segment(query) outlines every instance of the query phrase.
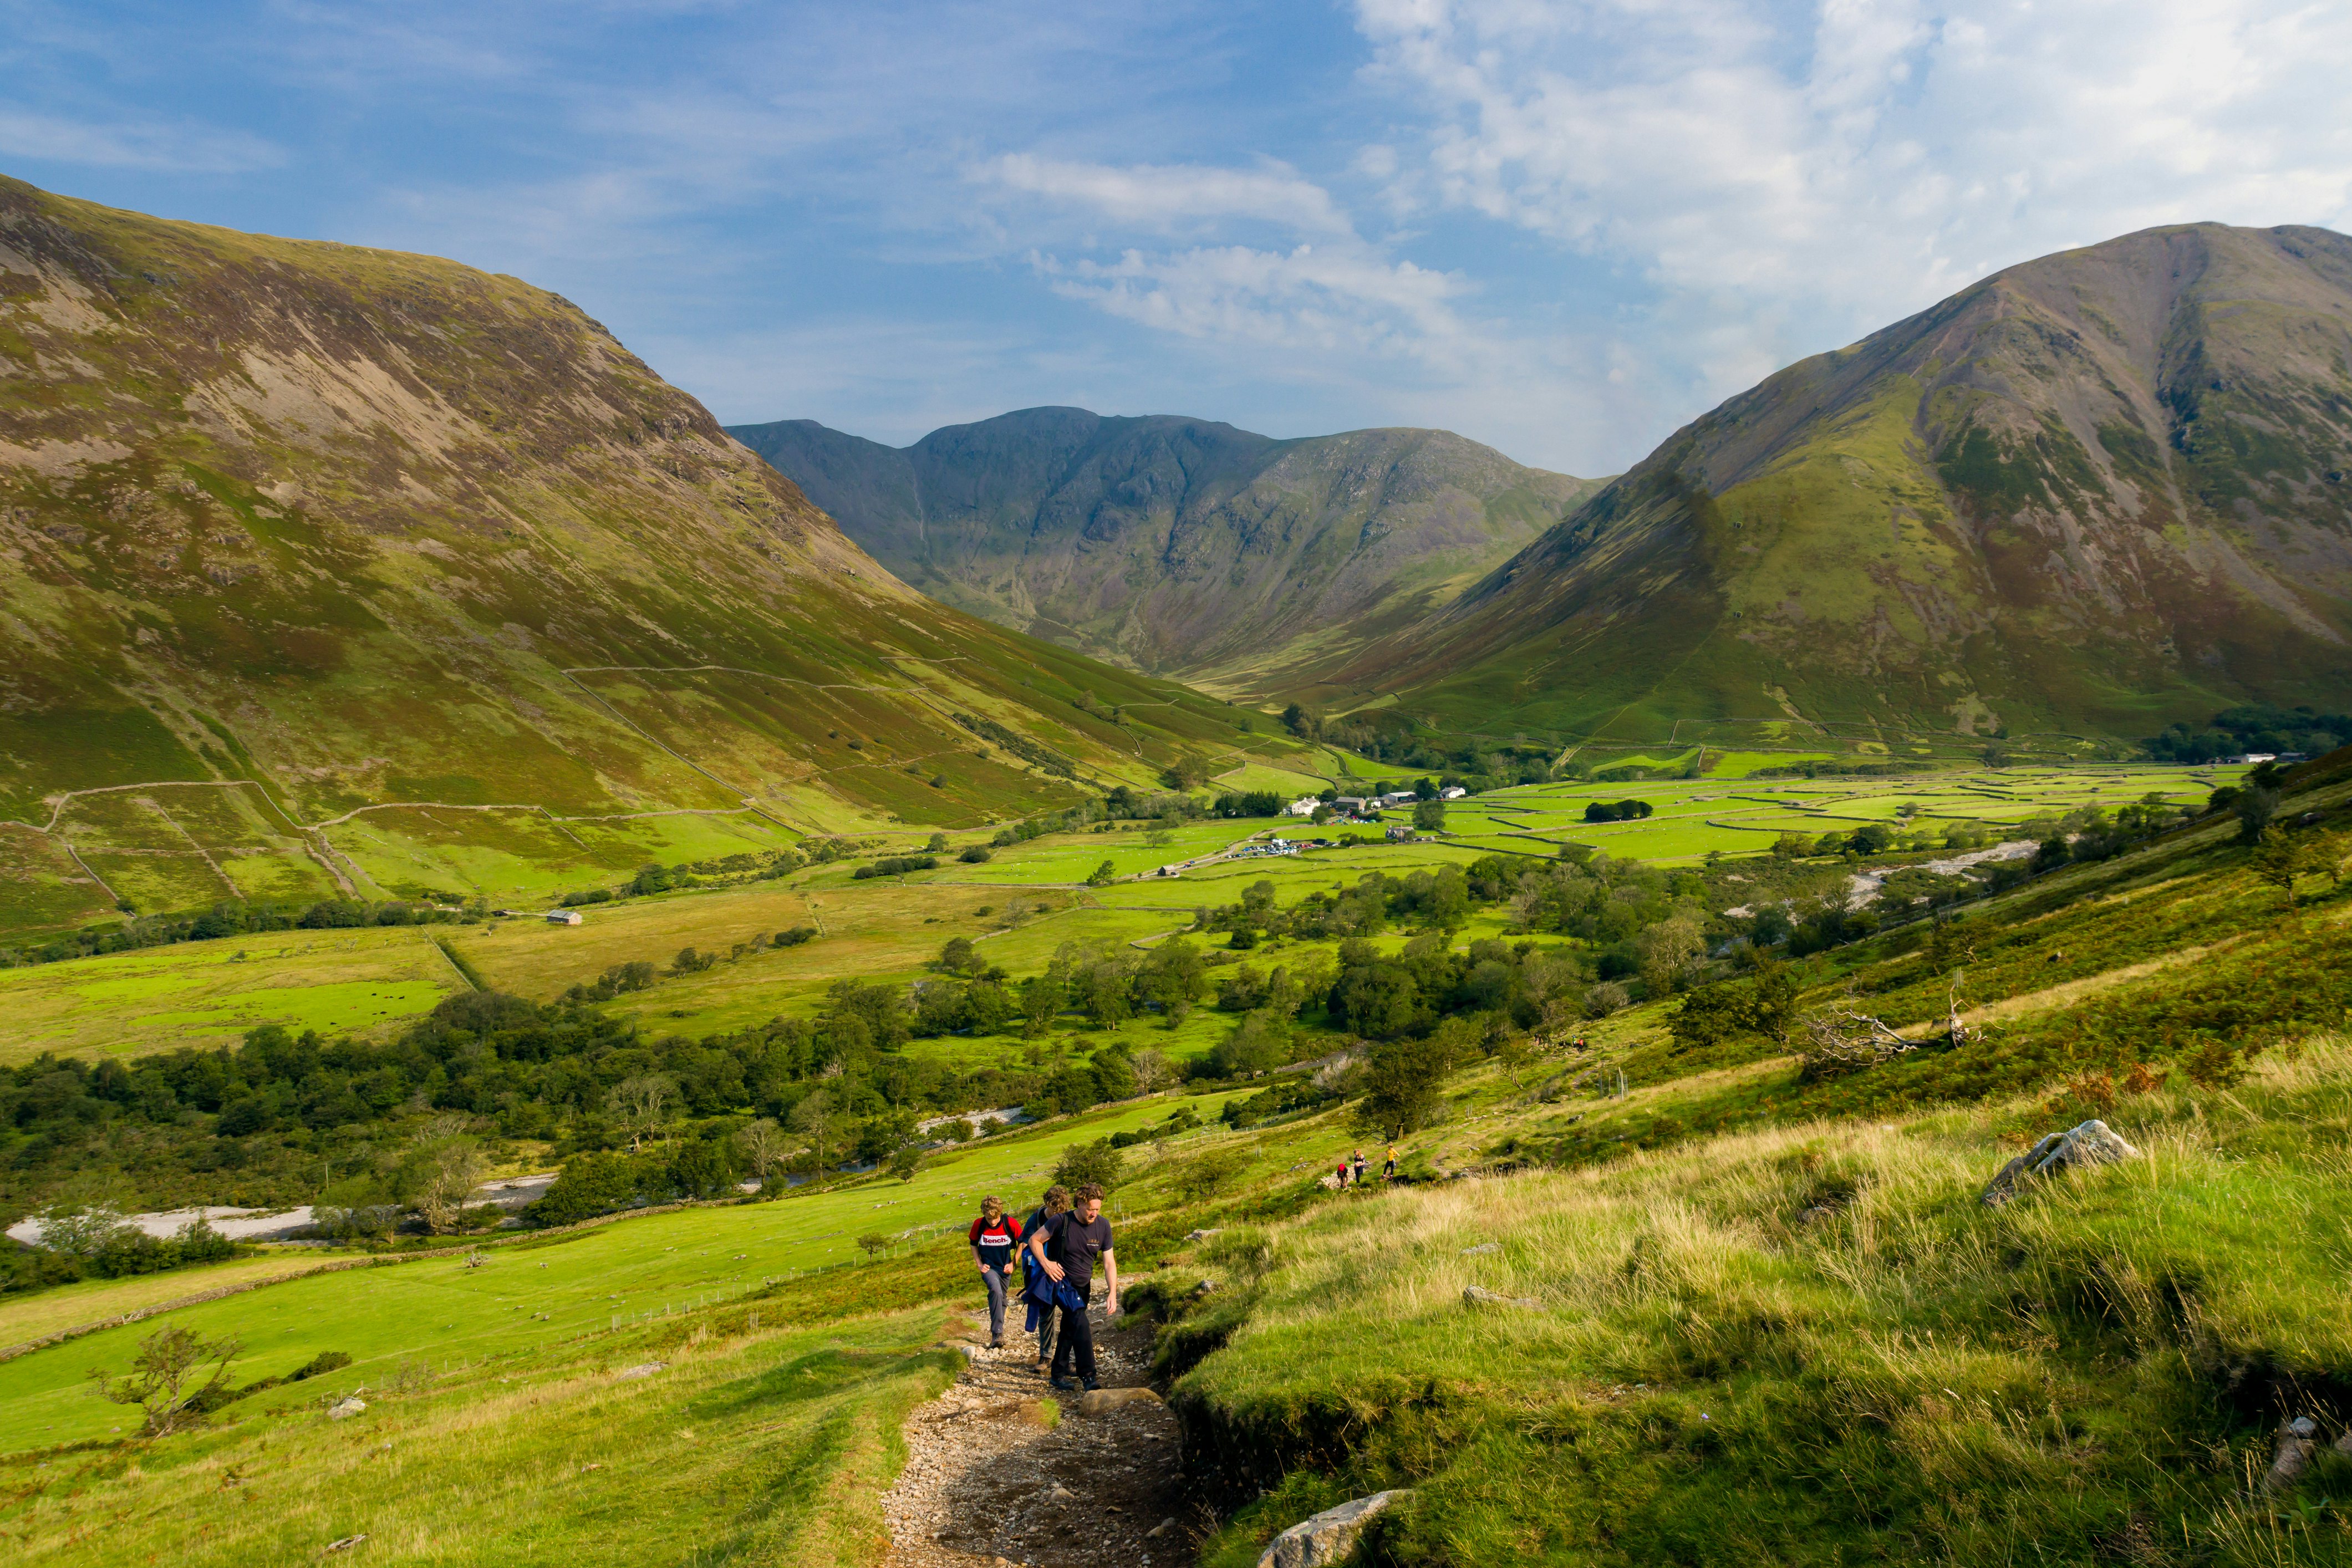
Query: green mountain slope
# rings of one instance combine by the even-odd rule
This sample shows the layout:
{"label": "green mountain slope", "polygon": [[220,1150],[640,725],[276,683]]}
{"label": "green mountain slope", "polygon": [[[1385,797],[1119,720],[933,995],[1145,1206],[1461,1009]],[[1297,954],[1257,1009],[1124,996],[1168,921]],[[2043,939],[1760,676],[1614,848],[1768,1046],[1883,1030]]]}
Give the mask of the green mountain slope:
{"label": "green mountain slope", "polygon": [[2344,692],[2352,672],[2352,240],[2325,230],[2200,225],[2148,231],[2012,268],[1851,347],[1797,363],[1694,422],[1433,621],[1388,639],[1335,674],[1324,695],[1343,705],[1396,693],[1403,710],[1453,723],[1639,738],[1665,732],[1671,721],[1816,721],[1847,735],[2086,731],[2138,735],[2242,699],[2306,702]]}
{"label": "green mountain slope", "polygon": [[1171,416],[1104,417],[1081,409],[1045,407],[939,430],[901,450],[798,420],[730,429],[794,480],[856,541],[908,582],[969,612],[1142,669],[1198,679],[1222,689],[1272,695],[1444,604],[1561,516],[1598,483],[1517,465],[1493,450],[1445,431],[1386,428],[1282,442],[1222,424]]}
{"label": "green mountain slope", "polygon": [[254,237],[113,211],[0,180],[0,927],[43,928],[107,914],[118,900],[146,910],[203,908],[222,898],[487,892],[530,885],[493,872],[532,865],[604,869],[777,844],[802,831],[987,820],[1072,800],[1081,778],[1148,777],[1179,753],[1230,751],[1243,721],[1231,709],[941,609],[893,580],[799,492],[569,302],[517,280],[426,258]]}

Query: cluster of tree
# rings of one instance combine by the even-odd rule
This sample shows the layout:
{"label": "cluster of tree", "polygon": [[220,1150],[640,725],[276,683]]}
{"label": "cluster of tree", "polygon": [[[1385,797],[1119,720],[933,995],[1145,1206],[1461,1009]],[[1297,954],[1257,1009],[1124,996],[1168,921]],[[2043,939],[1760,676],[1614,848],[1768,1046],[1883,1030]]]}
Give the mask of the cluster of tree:
{"label": "cluster of tree", "polygon": [[1032,1040],[1045,1034],[1056,1016],[1075,1009],[1093,1028],[1115,1030],[1131,1020],[1155,1015],[1170,1027],[1181,1023],[1206,991],[1206,973],[1201,952],[1179,936],[1140,953],[1123,946],[1066,942],[1059,946],[1044,971],[1014,984],[1005,970],[982,964],[970,939],[952,938],[942,949],[937,966],[948,978],[919,980],[907,994],[887,987],[867,987],[907,998],[901,1005],[910,1034],[925,1038],[951,1033],[1014,1034]]}
{"label": "cluster of tree", "polygon": [[[771,933],[762,932],[733,944],[727,953],[686,947],[672,958],[667,972],[674,976],[702,973],[723,962],[733,962],[767,949],[799,946],[815,939],[820,933],[814,926],[802,925]],[[561,1004],[572,1006],[608,1001],[620,994],[648,989],[661,978],[664,971],[652,962],[641,960],[608,966],[594,983],[575,983],[562,994]]]}
{"label": "cluster of tree", "polygon": [[802,868],[808,860],[791,847],[772,850],[747,852],[671,867],[652,863],[641,867],[629,882],[618,888],[604,887],[567,891],[558,901],[562,907],[577,907],[669,891],[780,879]]}
{"label": "cluster of tree", "polygon": [[1270,790],[1223,794],[1217,796],[1212,807],[1213,814],[1221,817],[1265,817],[1278,816],[1289,802],[1280,794]]}
{"label": "cluster of tree", "polygon": [[[1248,949],[1269,938],[1326,939],[1373,935],[1393,921],[1410,921],[1450,931],[1466,921],[1474,900],[1470,876],[1462,867],[1445,866],[1414,870],[1401,878],[1369,872],[1355,884],[1310,893],[1286,910],[1276,907],[1274,884],[1263,879],[1245,889],[1240,903],[1196,914],[1196,926],[1202,931],[1231,932],[1233,947]],[[1492,865],[1499,869],[1501,862],[1491,858],[1471,868]]]}
{"label": "cluster of tree", "polygon": [[1101,800],[1100,810],[1104,821],[1139,820],[1179,824],[1200,817],[1204,810],[1199,799],[1186,793],[1154,793],[1136,790],[1123,783],[1112,788]]}
{"label": "cluster of tree", "polygon": [[111,1279],[162,1272],[186,1266],[223,1261],[236,1255],[236,1246],[200,1218],[168,1237],[157,1237],[122,1222],[120,1215],[102,1206],[54,1207],[44,1218],[42,1247],[12,1250],[0,1272],[0,1293],[22,1292],[89,1278]]}
{"label": "cluster of tree", "polygon": [[710,1135],[683,1137],[658,1152],[594,1152],[566,1161],[555,1184],[526,1210],[527,1218],[540,1225],[565,1225],[618,1210],[681,1200],[723,1197],[733,1192],[746,1161],[738,1147],[738,1140],[724,1129],[713,1129]]}
{"label": "cluster of tree", "polygon": [[1764,954],[1748,978],[1696,988],[1685,995],[1669,1023],[1671,1036],[1685,1046],[1708,1047],[1738,1036],[1757,1036],[1787,1045],[1798,1025],[1798,987],[1787,968]]}
{"label": "cluster of tree", "polygon": [[1062,811],[1044,814],[1023,819],[998,830],[992,838],[991,845],[998,848],[1007,847],[1051,834],[1077,831],[1103,818],[1103,811],[1095,802],[1086,801]]}
{"label": "cluster of tree", "polygon": [[1583,820],[1590,823],[1637,820],[1652,816],[1655,807],[1649,801],[1628,798],[1613,802],[1594,801],[1588,804],[1583,814]]}
{"label": "cluster of tree", "polygon": [[299,929],[334,929],[442,923],[479,919],[483,911],[478,900],[465,906],[394,900],[379,902],[337,899],[304,904],[275,904],[229,900],[194,915],[138,917],[127,922],[79,932],[26,949],[0,949],[0,968],[42,963],[194,941],[207,941]]}
{"label": "cluster of tree", "polygon": [[864,879],[934,869],[940,864],[937,855],[928,854],[883,857],[853,871],[853,879]]}
{"label": "cluster of tree", "polygon": [[[1135,1069],[1055,1080],[1042,1067],[990,1068],[968,1074],[898,1056],[918,1016],[907,987],[844,980],[834,986],[815,1020],[785,1020],[700,1040],[649,1034],[575,999],[547,1007],[490,993],[461,994],[389,1041],[329,1040],[273,1026],[252,1030],[240,1046],[89,1062],[48,1054],[0,1073],[0,1205],[24,1215],[96,1173],[112,1173],[142,1208],[191,1202],[288,1204],[324,1199],[362,1233],[454,1182],[446,1155],[497,1139],[546,1139],[565,1152],[659,1143],[680,1127],[787,1118],[814,1100],[798,1141],[813,1169],[880,1136],[894,1149],[910,1142],[917,1115],[1034,1102],[1072,1108],[1134,1090]],[[1069,965],[1064,987],[1085,985],[1107,1017],[1108,987]],[[1170,960],[1162,959],[1145,987],[1164,986]]]}
{"label": "cluster of tree", "polygon": [[2336,749],[2352,736],[2352,715],[2323,712],[2306,705],[2290,710],[2262,703],[2237,706],[2219,713],[2202,729],[2179,722],[2143,742],[2149,753],[2158,760],[2194,763],[2252,752],[2276,753],[2300,752],[2312,758]]}

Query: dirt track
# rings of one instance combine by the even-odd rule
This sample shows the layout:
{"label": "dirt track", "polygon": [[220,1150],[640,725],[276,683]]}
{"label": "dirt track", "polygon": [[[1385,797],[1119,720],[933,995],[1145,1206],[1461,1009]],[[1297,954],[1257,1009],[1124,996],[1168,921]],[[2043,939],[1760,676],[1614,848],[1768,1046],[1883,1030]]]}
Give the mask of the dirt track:
{"label": "dirt track", "polygon": [[[1077,1415],[1078,1395],[1054,1391],[1034,1365],[1034,1339],[1009,1332],[1003,1352],[986,1349],[985,1320],[950,1331],[974,1347],[971,1363],[941,1398],[918,1408],[906,1423],[908,1465],[883,1502],[893,1543],[887,1568],[961,1568],[1004,1563],[1033,1564],[1039,1568],[1131,1568],[1191,1561],[1200,1521],[1183,1499],[1176,1420],[1161,1405],[1146,1400],[1093,1419]],[[1142,1387],[1152,1342],[1149,1328],[1103,1329],[1097,1313],[1100,1383],[1105,1389]],[[1059,1405],[1059,1425],[1046,1426],[1045,1401]]]}

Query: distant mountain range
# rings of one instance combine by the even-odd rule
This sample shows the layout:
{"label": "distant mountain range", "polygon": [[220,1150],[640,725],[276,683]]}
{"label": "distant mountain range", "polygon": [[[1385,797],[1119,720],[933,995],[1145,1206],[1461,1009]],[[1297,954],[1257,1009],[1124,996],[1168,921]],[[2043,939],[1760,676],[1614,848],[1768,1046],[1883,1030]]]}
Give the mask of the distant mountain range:
{"label": "distant mountain range", "polygon": [[1087,782],[1150,784],[1172,761],[1229,754],[1251,721],[1240,710],[928,604],[877,564],[798,490],[568,301],[529,285],[430,258],[257,237],[112,210],[0,180],[0,931],[54,929],[113,912],[202,909],[226,898],[525,896],[641,866],[787,843],[794,833],[1003,818],[1079,799]]}
{"label": "distant mountain range", "polygon": [[2342,708],[2352,672],[2352,238],[2308,226],[2250,230],[2207,224],[2150,230],[2013,267],[1848,348],[1796,363],[1692,423],[1459,598],[1337,665],[1317,694],[1338,710],[1379,701],[1393,721],[1648,740],[1711,719],[1777,727],[1826,721],[1846,734],[2084,731],[2137,737],[2243,700]]}
{"label": "distant mountain range", "polygon": [[1524,467],[1481,445],[1442,430],[1380,429],[1281,441],[1214,422],[1173,416],[1108,417],[1077,408],[1043,407],[942,429],[898,449],[799,419],[729,429],[793,480],[858,543],[911,585],[972,614],[1138,668],[1258,696],[1282,695],[1370,640],[1418,623],[1552,525],[1598,482]]}

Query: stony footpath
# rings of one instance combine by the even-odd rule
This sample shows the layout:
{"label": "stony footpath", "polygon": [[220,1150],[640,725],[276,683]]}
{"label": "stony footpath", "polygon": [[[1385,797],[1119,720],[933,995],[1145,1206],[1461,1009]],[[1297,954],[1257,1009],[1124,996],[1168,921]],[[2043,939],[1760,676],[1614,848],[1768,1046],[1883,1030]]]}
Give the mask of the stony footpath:
{"label": "stony footpath", "polygon": [[1009,1334],[1004,1351],[987,1349],[984,1320],[951,1330],[950,1340],[969,1349],[971,1362],[949,1391],[912,1414],[904,1429],[908,1463],[882,1504],[893,1543],[887,1568],[992,1568],[1004,1563],[1046,1568],[1139,1568],[1186,1562],[1207,1519],[1183,1500],[1177,1422],[1144,1384],[1152,1342],[1148,1327],[1108,1329],[1097,1321],[1100,1394],[1091,1399],[1054,1390],[1034,1363],[1034,1338]]}

